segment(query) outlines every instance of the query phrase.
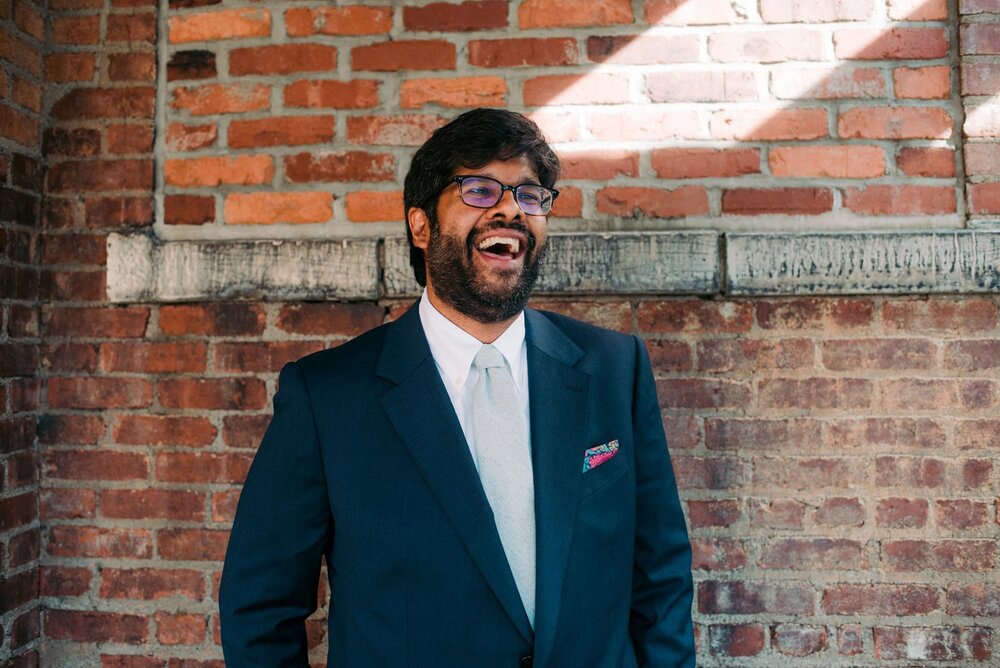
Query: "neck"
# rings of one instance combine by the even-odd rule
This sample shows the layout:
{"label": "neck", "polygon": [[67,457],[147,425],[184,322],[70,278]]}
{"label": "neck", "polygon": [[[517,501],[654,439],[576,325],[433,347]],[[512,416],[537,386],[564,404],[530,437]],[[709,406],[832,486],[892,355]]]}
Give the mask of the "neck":
{"label": "neck", "polygon": [[440,299],[428,282],[427,289],[427,294],[431,304],[443,315],[454,324],[483,343],[488,344],[493,342],[503,334],[512,323],[516,320],[517,316],[498,322],[481,322],[462,313],[446,302]]}

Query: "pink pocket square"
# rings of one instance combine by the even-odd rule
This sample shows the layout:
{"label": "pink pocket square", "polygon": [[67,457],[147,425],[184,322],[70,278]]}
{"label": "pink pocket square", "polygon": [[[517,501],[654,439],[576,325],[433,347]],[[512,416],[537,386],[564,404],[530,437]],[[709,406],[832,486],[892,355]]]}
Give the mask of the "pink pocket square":
{"label": "pink pocket square", "polygon": [[617,438],[607,443],[590,448],[585,451],[583,467],[583,472],[585,473],[609,460],[616,455],[619,449],[619,444]]}

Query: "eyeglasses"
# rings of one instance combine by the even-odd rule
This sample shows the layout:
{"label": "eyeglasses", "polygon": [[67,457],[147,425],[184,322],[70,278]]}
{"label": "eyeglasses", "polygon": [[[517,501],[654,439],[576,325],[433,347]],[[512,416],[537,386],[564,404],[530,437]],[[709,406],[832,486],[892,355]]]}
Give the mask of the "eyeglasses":
{"label": "eyeglasses", "polygon": [[512,187],[490,177],[471,175],[451,177],[450,181],[458,184],[462,201],[467,205],[478,208],[491,208],[500,201],[505,191],[511,191],[515,201],[523,212],[530,215],[548,215],[559,192],[536,184],[520,184]]}

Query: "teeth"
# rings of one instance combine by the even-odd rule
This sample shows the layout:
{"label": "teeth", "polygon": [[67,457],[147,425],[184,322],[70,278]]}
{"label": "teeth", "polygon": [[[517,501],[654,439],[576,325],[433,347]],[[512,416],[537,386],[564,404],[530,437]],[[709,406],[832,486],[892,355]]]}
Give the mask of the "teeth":
{"label": "teeth", "polygon": [[517,254],[519,251],[520,244],[518,239],[513,237],[490,236],[485,238],[477,245],[480,250],[494,245],[501,244],[506,245],[510,253]]}

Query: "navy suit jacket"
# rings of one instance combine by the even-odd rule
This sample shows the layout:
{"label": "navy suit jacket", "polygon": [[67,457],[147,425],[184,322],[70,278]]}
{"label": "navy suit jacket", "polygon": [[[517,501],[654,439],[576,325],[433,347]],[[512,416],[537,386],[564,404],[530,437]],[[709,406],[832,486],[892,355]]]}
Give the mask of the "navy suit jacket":
{"label": "navy suit jacket", "polygon": [[[408,667],[417,668],[515,668],[529,654],[538,668],[694,667],[690,546],[668,454],[648,355],[641,340],[549,313],[526,310],[526,332],[537,531],[536,628],[528,623],[465,438],[434,362],[414,306],[401,317],[336,348],[308,356],[282,369],[274,414],[243,488],[226,556],[220,595],[223,646],[228,667],[307,666],[307,645],[303,622],[316,608],[321,558],[326,558],[331,595],[328,634],[330,668]],[[616,439],[620,447],[615,456],[584,473],[584,451]]]}

